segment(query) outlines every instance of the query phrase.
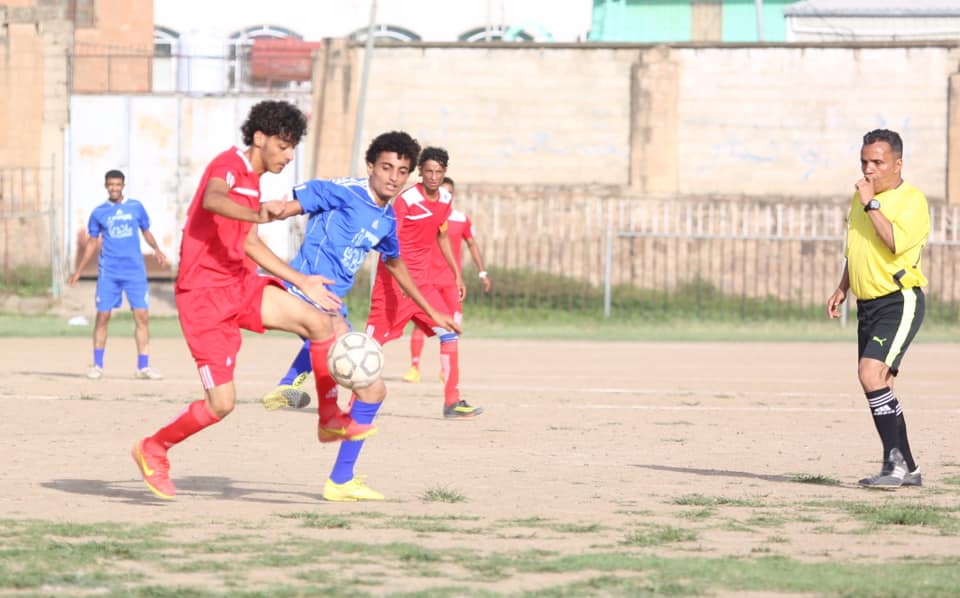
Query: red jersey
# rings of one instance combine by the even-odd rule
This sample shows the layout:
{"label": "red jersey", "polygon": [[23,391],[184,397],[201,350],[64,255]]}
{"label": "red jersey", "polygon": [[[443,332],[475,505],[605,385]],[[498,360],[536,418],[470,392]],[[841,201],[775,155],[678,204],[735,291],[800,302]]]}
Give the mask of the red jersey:
{"label": "red jersey", "polygon": [[[431,282],[432,268],[432,253],[437,246],[437,236],[444,226],[452,210],[452,196],[445,188],[440,188],[438,200],[430,200],[425,197],[422,185],[418,184],[403,191],[394,201],[393,206],[397,221],[397,232],[400,249],[400,256],[404,261],[414,282],[419,285]],[[377,284],[391,284],[393,280],[381,261],[378,265]]]}
{"label": "red jersey", "polygon": [[181,243],[179,268],[176,285],[177,290],[223,287],[238,283],[249,273],[249,261],[244,250],[244,241],[253,224],[221,216],[202,208],[203,197],[210,179],[217,178],[226,181],[230,189],[229,197],[237,203],[255,210],[259,209],[260,195],[260,175],[255,172],[242,150],[234,147],[215,157],[206,168],[188,210]]}
{"label": "red jersey", "polygon": [[[462,269],[462,241],[468,239],[472,239],[474,235],[472,223],[466,214],[457,210],[452,210],[447,221],[447,234],[450,242],[455,263]],[[454,273],[450,268],[437,245],[433,250],[432,259],[432,279],[436,285],[441,286],[454,285],[456,280]]]}

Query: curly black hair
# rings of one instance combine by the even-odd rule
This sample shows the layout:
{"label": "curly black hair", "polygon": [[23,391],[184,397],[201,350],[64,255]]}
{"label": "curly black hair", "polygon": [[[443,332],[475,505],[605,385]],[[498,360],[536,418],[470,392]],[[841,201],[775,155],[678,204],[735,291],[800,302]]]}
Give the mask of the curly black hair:
{"label": "curly black hair", "polygon": [[903,151],[903,144],[901,136],[896,132],[886,129],[875,129],[865,134],[863,138],[863,144],[864,146],[879,142],[885,142],[889,144],[894,155],[898,157],[902,157]]}
{"label": "curly black hair", "polygon": [[441,148],[431,146],[424,149],[421,153],[418,166],[422,167],[429,159],[435,161],[445,169],[448,167],[449,156],[447,151]]}
{"label": "curly black hair", "polygon": [[244,143],[248,146],[252,145],[255,132],[259,131],[269,136],[277,135],[288,143],[296,145],[305,134],[306,126],[306,119],[301,110],[289,102],[268,100],[259,102],[251,108],[247,119],[241,127]]}
{"label": "curly black hair", "polygon": [[399,158],[409,158],[411,165],[416,164],[421,149],[419,143],[407,133],[403,131],[392,131],[378,135],[370,144],[365,155],[365,159],[367,163],[374,164],[381,153],[386,152],[395,152]]}

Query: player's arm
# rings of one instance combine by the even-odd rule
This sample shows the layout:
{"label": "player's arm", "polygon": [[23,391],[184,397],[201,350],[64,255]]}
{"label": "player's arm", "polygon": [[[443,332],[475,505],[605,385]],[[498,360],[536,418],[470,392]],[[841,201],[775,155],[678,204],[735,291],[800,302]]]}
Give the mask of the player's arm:
{"label": "player's arm", "polygon": [[846,261],[843,267],[841,278],[838,287],[833,293],[828,300],[827,307],[829,318],[837,318],[841,316],[839,309],[840,305],[845,301],[849,288],[849,275]]}
{"label": "player's arm", "polygon": [[438,232],[437,237],[437,242],[442,256],[454,274],[460,300],[465,299],[466,293],[466,289],[459,266],[453,256],[452,248],[446,228],[446,224],[443,225]]}
{"label": "player's arm", "polygon": [[478,270],[484,288],[484,292],[489,293],[492,288],[492,282],[490,279],[484,264],[479,246],[476,242],[474,237],[464,237],[466,242],[471,256]]}
{"label": "player's arm", "polygon": [[275,217],[276,220],[281,220],[300,215],[304,213],[304,210],[300,201],[296,199],[288,200],[279,200],[282,204],[281,209]]}
{"label": "player's arm", "polygon": [[258,228],[255,224],[247,234],[244,243],[244,248],[247,255],[265,271],[284,280],[297,287],[311,300],[324,309],[333,310],[340,309],[341,299],[323,285],[333,284],[333,281],[322,276],[304,274],[291,267],[268,247],[259,236]]}
{"label": "player's arm", "polygon": [[154,251],[157,262],[161,267],[165,267],[167,263],[167,258],[160,248],[153,234],[148,230],[143,230],[142,233],[145,240]]}
{"label": "player's arm", "polygon": [[412,279],[404,261],[399,257],[393,258],[385,256],[383,262],[388,271],[397,281],[404,293],[411,299],[435,322],[442,327],[460,334],[462,330],[449,314],[439,312],[425,299]]}
{"label": "player's arm", "polygon": [[82,272],[95,253],[99,253],[102,243],[102,235],[95,237],[90,237],[84,247],[84,250],[75,272],[68,278],[68,283],[71,287],[75,286],[79,279]]}
{"label": "player's arm", "polygon": [[277,214],[281,211],[284,203],[280,199],[261,203],[258,210],[243,206],[229,197],[230,188],[225,179],[213,177],[208,181],[202,201],[202,207],[211,212],[229,218],[246,222],[265,223],[277,218]]}

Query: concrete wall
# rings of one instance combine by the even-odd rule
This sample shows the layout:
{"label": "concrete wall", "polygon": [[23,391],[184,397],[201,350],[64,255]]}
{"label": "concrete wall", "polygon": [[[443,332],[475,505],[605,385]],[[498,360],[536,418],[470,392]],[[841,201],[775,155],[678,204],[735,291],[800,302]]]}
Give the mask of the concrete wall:
{"label": "concrete wall", "polygon": [[[126,174],[125,195],[143,202],[151,219],[151,230],[161,248],[175,265],[178,261],[181,232],[186,213],[204,169],[217,154],[233,145],[242,146],[240,127],[251,106],[267,96],[232,96],[210,97],[82,94],[72,96],[70,104],[72,119],[67,154],[67,172],[64,227],[69,261],[73,263],[86,236],[87,221],[93,209],[107,199],[103,177],[107,170],[117,168]],[[298,182],[306,178],[301,146],[294,162],[278,175],[267,173],[260,179],[263,196],[268,199],[282,198]],[[289,235],[294,222],[278,222],[260,226],[261,234],[274,251],[282,257],[291,258],[298,244]],[[269,99],[285,99],[306,105],[306,98],[269,96]],[[153,258],[146,259],[149,273],[160,275]],[[96,273],[96,264],[91,262],[88,274]],[[145,255],[153,251],[142,242]]]}
{"label": "concrete wall", "polygon": [[[874,45],[670,46],[605,45],[477,47],[429,44],[377,48],[373,57],[362,135],[364,144],[382,130],[406,129],[424,143],[443,145],[451,151],[450,175],[465,182],[491,184],[614,184],[635,195],[753,196],[760,197],[847,197],[859,175],[859,146],[863,133],[878,126],[896,129],[905,137],[905,176],[935,200],[947,196],[948,125],[960,117],[948,103],[949,76],[958,70],[960,48],[934,43],[891,47]],[[348,158],[362,65],[362,46],[351,46],[332,61],[321,52],[315,64],[314,103],[326,107],[314,141],[316,172],[321,176],[340,176]],[[340,132],[327,138],[331,128]]]}

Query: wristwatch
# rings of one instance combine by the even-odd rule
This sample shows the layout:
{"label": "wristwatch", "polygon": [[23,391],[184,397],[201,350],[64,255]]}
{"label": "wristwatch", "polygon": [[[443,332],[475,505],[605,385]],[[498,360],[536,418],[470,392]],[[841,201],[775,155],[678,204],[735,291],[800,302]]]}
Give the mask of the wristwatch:
{"label": "wristwatch", "polygon": [[881,206],[879,201],[874,198],[869,201],[864,207],[864,212],[868,212],[872,210],[879,210]]}

